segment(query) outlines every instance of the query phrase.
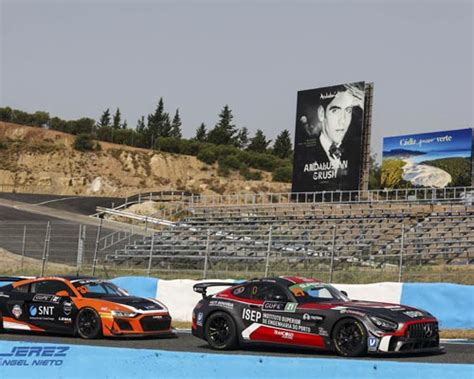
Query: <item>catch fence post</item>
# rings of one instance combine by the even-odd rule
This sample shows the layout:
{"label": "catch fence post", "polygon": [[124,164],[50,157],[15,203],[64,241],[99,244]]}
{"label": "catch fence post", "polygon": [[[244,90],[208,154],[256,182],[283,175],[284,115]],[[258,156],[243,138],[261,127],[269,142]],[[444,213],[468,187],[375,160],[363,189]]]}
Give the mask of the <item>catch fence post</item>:
{"label": "catch fence post", "polygon": [[272,226],[270,226],[269,231],[269,236],[268,241],[267,252],[265,268],[265,272],[264,277],[268,277],[269,264],[271,247],[272,241]]}
{"label": "catch fence post", "polygon": [[25,224],[24,226],[23,234],[22,245],[21,263],[21,270],[23,270],[24,264],[24,260],[26,248],[26,234],[27,228]]}
{"label": "catch fence post", "polygon": [[152,260],[154,245],[155,237],[155,233],[153,233],[152,236],[151,245],[150,249],[149,258],[147,274],[148,278],[151,274]]}
{"label": "catch fence post", "polygon": [[332,283],[333,278],[334,262],[335,249],[336,231],[336,224],[334,224],[333,227],[332,242],[331,255],[330,268],[329,279],[329,283]]}
{"label": "catch fence post", "polygon": [[406,225],[402,224],[402,230],[401,239],[400,252],[399,271],[399,273],[398,282],[402,282],[403,266],[404,245],[405,226]]}
{"label": "catch fence post", "polygon": [[210,249],[210,230],[208,230],[207,233],[206,249],[205,256],[203,272],[203,279],[207,279],[208,264]]}
{"label": "catch fence post", "polygon": [[97,232],[95,245],[93,258],[92,267],[92,276],[96,275],[95,274],[97,263],[97,259],[99,244],[102,227],[103,222],[103,218],[100,218],[100,220]]}
{"label": "catch fence post", "polygon": [[43,251],[42,260],[41,276],[45,276],[44,275],[49,254],[50,231],[51,227],[50,228],[50,223],[48,220],[45,236]]}

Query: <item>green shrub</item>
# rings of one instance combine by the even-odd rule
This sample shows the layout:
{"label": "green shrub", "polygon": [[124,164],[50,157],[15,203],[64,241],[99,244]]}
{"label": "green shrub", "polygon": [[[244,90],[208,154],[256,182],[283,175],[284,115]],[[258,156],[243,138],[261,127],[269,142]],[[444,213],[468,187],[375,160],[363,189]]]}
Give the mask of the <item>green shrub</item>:
{"label": "green shrub", "polygon": [[290,166],[282,166],[284,167],[279,167],[274,170],[272,180],[275,182],[282,182],[291,183],[292,181],[292,167]]}
{"label": "green shrub", "polygon": [[155,149],[165,152],[174,153],[178,154],[181,153],[181,140],[177,138],[169,137],[158,137],[155,143]]}
{"label": "green shrub", "polygon": [[219,176],[222,176],[226,177],[230,175],[231,168],[230,167],[226,165],[225,161],[218,161],[218,167],[217,172]]}
{"label": "green shrub", "polygon": [[100,144],[93,140],[91,135],[83,133],[82,133],[78,135],[77,135],[74,142],[73,146],[75,150],[82,151],[96,151],[101,150],[101,148]]}
{"label": "green shrub", "polygon": [[213,148],[207,147],[200,151],[198,155],[197,154],[197,159],[201,160],[203,162],[211,165],[212,164],[216,162],[217,158],[217,153],[215,149]]}
{"label": "green shrub", "polygon": [[226,166],[230,168],[231,169],[241,169],[246,167],[245,163],[244,163],[240,161],[238,156],[236,155],[229,155],[225,156],[219,156],[218,161],[220,165]]}
{"label": "green shrub", "polygon": [[0,150],[5,149],[7,149],[7,143],[4,141],[0,140]]}
{"label": "green shrub", "polygon": [[262,176],[261,172],[257,171],[252,171],[247,167],[244,168],[240,170],[240,175],[246,180],[262,180]]}

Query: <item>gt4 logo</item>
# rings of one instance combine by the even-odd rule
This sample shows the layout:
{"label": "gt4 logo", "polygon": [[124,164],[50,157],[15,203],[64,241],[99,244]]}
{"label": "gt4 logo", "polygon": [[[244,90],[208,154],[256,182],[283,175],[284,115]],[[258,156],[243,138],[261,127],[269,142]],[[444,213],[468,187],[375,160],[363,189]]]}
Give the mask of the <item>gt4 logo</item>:
{"label": "gt4 logo", "polygon": [[247,309],[243,309],[242,315],[242,319],[248,321],[256,322],[257,323],[261,320],[262,316],[262,314],[260,311],[248,309],[246,308]]}

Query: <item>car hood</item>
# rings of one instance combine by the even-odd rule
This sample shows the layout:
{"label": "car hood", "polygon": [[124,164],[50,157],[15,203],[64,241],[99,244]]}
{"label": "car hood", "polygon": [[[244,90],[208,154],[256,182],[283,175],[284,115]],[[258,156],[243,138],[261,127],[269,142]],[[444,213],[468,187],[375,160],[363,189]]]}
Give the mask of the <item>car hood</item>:
{"label": "car hood", "polygon": [[101,300],[105,300],[114,303],[123,305],[130,306],[140,311],[161,311],[166,309],[158,303],[145,298],[138,297],[132,296],[111,296],[107,297],[101,298]]}
{"label": "car hood", "polygon": [[[405,322],[413,320],[417,320],[433,316],[428,312],[408,306],[396,304],[376,302],[351,300],[347,302],[341,302],[328,304],[323,308],[342,313],[361,317],[368,316],[376,316],[399,322]],[[319,309],[321,304],[315,303],[311,304],[304,304],[302,308],[308,309]]]}

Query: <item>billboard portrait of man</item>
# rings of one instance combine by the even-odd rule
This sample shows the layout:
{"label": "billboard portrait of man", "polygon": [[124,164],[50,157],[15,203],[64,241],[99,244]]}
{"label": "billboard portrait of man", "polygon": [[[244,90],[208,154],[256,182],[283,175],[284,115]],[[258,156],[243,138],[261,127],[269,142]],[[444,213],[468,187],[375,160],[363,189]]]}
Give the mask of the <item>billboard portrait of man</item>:
{"label": "billboard portrait of man", "polygon": [[365,92],[365,82],[353,83],[298,92],[293,179],[292,192],[304,192],[346,190],[359,190],[359,176],[361,167],[363,116]]}

